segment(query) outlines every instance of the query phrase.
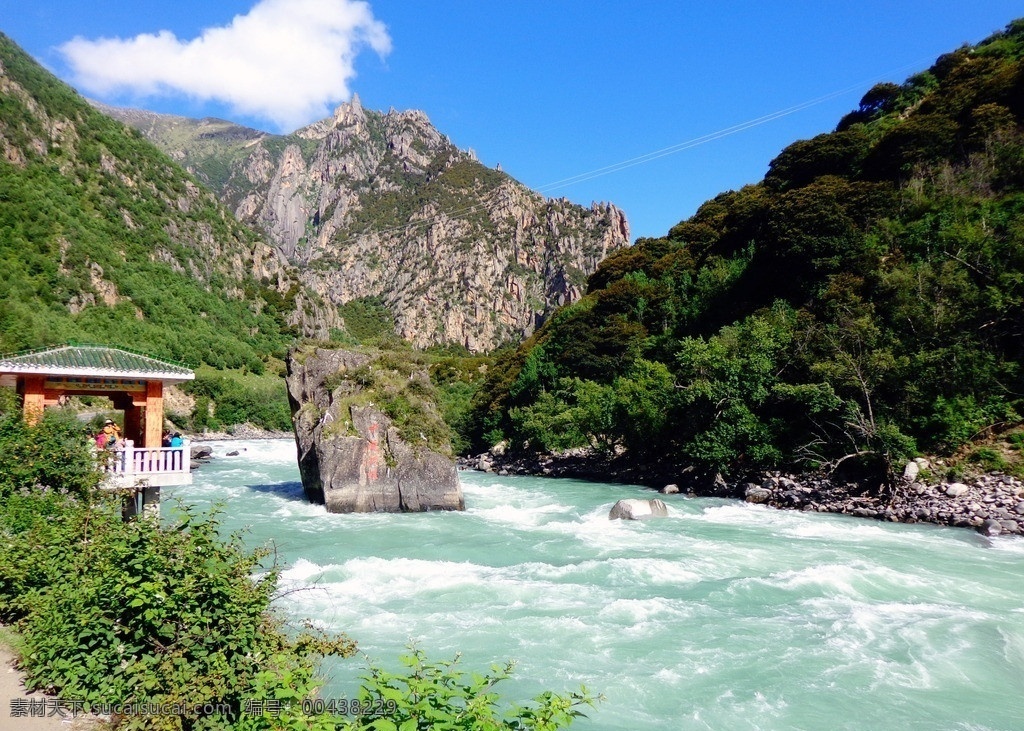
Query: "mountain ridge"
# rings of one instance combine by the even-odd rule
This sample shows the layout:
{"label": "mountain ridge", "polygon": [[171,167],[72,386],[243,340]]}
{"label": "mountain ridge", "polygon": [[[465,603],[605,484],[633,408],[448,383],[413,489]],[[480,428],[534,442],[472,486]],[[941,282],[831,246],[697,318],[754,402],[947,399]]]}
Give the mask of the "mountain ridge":
{"label": "mountain ridge", "polygon": [[328,117],[286,135],[273,135],[217,119],[195,120],[102,106],[108,113],[139,130],[208,186],[245,222],[263,231],[297,270],[305,288],[338,306],[368,299],[381,300],[394,316],[397,334],[420,347],[441,342],[458,343],[478,352],[529,335],[557,306],[581,297],[587,276],[608,253],[630,244],[626,216],[610,203],[595,203],[588,209],[563,199],[546,199],[500,171],[483,167],[471,152],[460,151],[418,110],[378,112],[364,109],[357,94]]}

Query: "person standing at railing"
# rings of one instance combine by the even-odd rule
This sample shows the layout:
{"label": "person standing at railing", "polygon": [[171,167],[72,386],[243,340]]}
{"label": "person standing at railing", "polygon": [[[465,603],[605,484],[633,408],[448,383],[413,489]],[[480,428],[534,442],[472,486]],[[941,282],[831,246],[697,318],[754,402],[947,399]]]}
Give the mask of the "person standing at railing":
{"label": "person standing at railing", "polygon": [[113,439],[108,445],[108,449],[112,449],[114,453],[114,471],[122,473],[126,471],[126,439],[119,436]]}
{"label": "person standing at railing", "polygon": [[102,433],[106,435],[107,439],[104,447],[109,447],[112,442],[116,442],[121,436],[121,431],[119,426],[115,422],[108,418],[104,423]]}
{"label": "person standing at railing", "polygon": [[172,449],[172,469],[177,470],[181,469],[183,462],[183,444],[184,444],[182,436],[179,432],[176,432],[171,435],[170,442],[170,446]]}
{"label": "person standing at railing", "polygon": [[108,459],[109,454],[106,449],[108,440],[108,436],[104,431],[100,430],[93,439],[93,443],[95,451],[95,457],[96,463],[99,469],[105,471],[109,470]]}
{"label": "person standing at railing", "polygon": [[118,425],[108,418],[104,423],[102,430],[95,437],[95,443],[101,468],[107,471],[113,467],[112,462],[113,451],[121,437]]}

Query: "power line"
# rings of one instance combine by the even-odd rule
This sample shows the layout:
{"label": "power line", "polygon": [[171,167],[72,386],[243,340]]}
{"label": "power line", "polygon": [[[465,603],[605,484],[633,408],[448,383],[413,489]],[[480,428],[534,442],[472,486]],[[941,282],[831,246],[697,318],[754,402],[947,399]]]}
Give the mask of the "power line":
{"label": "power line", "polygon": [[917,67],[928,60],[919,60],[875,76],[869,80],[856,83],[814,99],[709,133],[699,137],[587,172],[568,177],[536,188],[537,192],[542,192],[568,186],[613,173],[708,143],[761,125],[806,109],[863,88],[867,85],[905,70]]}
{"label": "power line", "polygon": [[[533,189],[539,193],[555,190],[608,175],[706,144],[756,127],[799,112],[855,91],[862,90],[868,85],[907,70],[919,67],[931,59],[920,59],[816,98],[682,142],[625,160],[555,181]],[[341,244],[372,233],[380,235],[430,226],[443,218],[440,213],[434,217],[388,228],[365,232],[345,239]],[[485,204],[479,203],[463,209],[444,213],[445,219],[473,213],[483,208]]]}

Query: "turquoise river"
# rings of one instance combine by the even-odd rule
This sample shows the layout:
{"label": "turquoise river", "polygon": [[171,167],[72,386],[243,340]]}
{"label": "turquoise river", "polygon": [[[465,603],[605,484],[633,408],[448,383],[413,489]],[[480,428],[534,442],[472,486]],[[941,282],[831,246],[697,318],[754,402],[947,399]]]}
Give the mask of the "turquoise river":
{"label": "turquoise river", "polygon": [[[353,636],[366,656],[391,667],[411,640],[437,660],[463,653],[462,665],[476,671],[510,659],[517,661],[515,678],[504,685],[505,695],[523,701],[545,689],[568,691],[583,685],[607,698],[571,728],[584,730],[826,730],[1019,731],[1024,728],[1024,538],[987,538],[963,529],[888,524],[838,516],[774,510],[730,501],[669,496],[669,518],[644,522],[608,521],[608,509],[619,498],[651,496],[640,487],[462,472],[467,511],[459,513],[331,515],[303,500],[292,441],[214,441],[215,459],[196,473],[194,485],[165,490],[164,513],[173,513],[175,501],[198,506],[223,503],[225,529],[246,529],[246,541],[256,545],[273,542],[285,567],[278,606],[298,623],[303,617]],[[352,697],[365,661],[358,658],[327,662],[324,698]]]}

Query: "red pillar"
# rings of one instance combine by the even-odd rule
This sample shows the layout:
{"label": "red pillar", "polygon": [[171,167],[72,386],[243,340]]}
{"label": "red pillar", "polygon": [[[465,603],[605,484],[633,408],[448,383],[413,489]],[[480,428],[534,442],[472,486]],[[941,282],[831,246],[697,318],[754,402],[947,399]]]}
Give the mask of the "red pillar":
{"label": "red pillar", "polygon": [[163,383],[159,381],[148,381],[147,385],[145,415],[145,442],[143,446],[147,448],[161,448],[163,425]]}
{"label": "red pillar", "polygon": [[45,404],[45,376],[25,376],[23,383],[23,414],[25,422],[30,425],[35,425],[42,418]]}

